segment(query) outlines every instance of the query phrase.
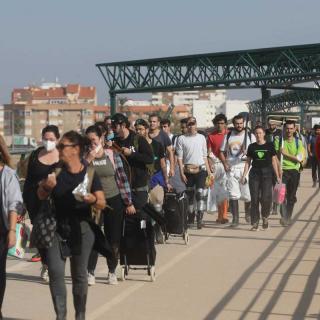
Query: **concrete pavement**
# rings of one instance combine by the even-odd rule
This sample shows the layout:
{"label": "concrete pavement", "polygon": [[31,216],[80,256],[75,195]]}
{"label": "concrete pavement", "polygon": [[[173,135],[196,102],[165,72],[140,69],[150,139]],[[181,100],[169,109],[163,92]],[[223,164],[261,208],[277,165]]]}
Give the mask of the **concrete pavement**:
{"label": "concrete pavement", "polygon": [[[309,170],[305,170],[302,176],[301,186],[298,193],[298,202],[295,208],[293,225],[285,229],[279,225],[279,216],[271,216],[270,229],[266,231],[251,232],[242,215],[240,227],[233,229],[214,223],[216,215],[205,216],[206,227],[202,230],[190,229],[190,243],[187,247],[180,238],[170,239],[166,245],[157,246],[156,282],[152,283],[144,272],[132,271],[125,282],[120,282],[118,286],[110,286],[106,284],[107,271],[104,260],[100,258],[96,272],[97,284],[90,288],[87,309],[87,320],[114,319],[146,320],[169,319],[177,320],[218,319],[297,319],[320,319],[320,287],[319,283],[320,265],[319,254],[320,250],[320,213],[319,206],[320,190],[311,187],[311,174]],[[40,264],[14,260],[9,258],[7,268],[8,276],[7,289],[4,303],[3,312],[7,319],[55,319],[48,286],[39,279]],[[66,270],[68,286],[68,319],[74,319],[69,269],[68,264]]]}

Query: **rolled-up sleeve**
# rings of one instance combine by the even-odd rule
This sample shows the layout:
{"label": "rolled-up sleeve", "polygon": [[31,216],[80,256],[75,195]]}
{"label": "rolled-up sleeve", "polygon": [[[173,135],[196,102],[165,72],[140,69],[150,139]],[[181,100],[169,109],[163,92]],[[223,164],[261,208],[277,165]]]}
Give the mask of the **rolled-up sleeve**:
{"label": "rolled-up sleeve", "polygon": [[24,210],[23,201],[21,193],[20,187],[17,176],[14,174],[8,179],[8,183],[6,187],[6,195],[7,199],[6,199],[8,214],[10,214],[10,212],[15,212],[20,215],[23,214]]}

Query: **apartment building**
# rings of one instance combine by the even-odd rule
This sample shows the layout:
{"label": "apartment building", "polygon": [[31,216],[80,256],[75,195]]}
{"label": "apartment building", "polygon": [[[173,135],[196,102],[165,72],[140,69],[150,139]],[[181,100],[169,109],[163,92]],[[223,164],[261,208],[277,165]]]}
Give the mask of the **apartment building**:
{"label": "apartment building", "polygon": [[[58,84],[45,84],[39,87],[32,86],[21,89],[14,89],[12,93],[12,104],[4,104],[3,111],[4,124],[3,127],[4,134],[9,145],[13,135],[24,136],[34,138],[38,143],[41,139],[41,131],[46,125],[51,124],[58,126],[60,132],[65,132],[71,130],[75,130],[80,132],[97,121],[102,121],[106,115],[110,114],[110,106],[97,106],[97,97],[95,87],[83,87],[78,84],[69,84],[63,87]],[[1,121],[1,109],[0,111],[0,123]]]}

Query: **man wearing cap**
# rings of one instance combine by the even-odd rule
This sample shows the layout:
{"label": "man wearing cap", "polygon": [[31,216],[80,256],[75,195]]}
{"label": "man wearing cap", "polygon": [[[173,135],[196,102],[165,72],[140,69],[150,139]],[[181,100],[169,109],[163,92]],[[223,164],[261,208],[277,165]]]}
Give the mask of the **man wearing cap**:
{"label": "man wearing cap", "polygon": [[[182,179],[186,185],[189,202],[189,223],[193,223],[195,215],[197,219],[197,228],[202,229],[202,220],[205,208],[205,184],[207,176],[212,174],[208,163],[207,154],[207,146],[205,137],[197,132],[197,127],[196,118],[190,117],[187,122],[187,133],[180,136],[177,142],[176,150],[180,173]],[[196,207],[194,204],[194,194],[196,197]]]}
{"label": "man wearing cap", "polygon": [[146,165],[153,163],[153,152],[147,140],[141,136],[136,135],[134,131],[129,130],[130,124],[127,117],[120,113],[117,113],[111,117],[112,128],[116,136],[114,142],[122,151],[128,162],[131,169],[131,186],[134,205],[137,209],[141,209],[147,202],[148,198],[148,184],[149,178]]}
{"label": "man wearing cap", "polygon": [[271,119],[269,119],[268,124],[268,129],[266,129],[266,138],[267,142],[274,143],[275,138],[277,137],[281,137],[282,133],[282,130],[278,128],[277,129],[277,124],[275,120]]}

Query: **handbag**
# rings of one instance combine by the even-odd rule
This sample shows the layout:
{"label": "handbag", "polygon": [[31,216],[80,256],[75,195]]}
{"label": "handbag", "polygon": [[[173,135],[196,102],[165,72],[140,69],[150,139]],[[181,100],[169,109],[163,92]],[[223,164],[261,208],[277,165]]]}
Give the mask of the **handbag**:
{"label": "handbag", "polygon": [[199,165],[187,164],[185,165],[184,166],[184,172],[188,174],[196,174],[200,172],[200,167]]}
{"label": "handbag", "polygon": [[53,202],[51,198],[42,201],[40,207],[39,211],[36,217],[34,222],[33,227],[31,234],[31,246],[38,248],[49,248],[52,246],[57,224],[55,216],[55,211]]}

